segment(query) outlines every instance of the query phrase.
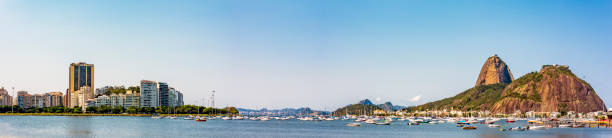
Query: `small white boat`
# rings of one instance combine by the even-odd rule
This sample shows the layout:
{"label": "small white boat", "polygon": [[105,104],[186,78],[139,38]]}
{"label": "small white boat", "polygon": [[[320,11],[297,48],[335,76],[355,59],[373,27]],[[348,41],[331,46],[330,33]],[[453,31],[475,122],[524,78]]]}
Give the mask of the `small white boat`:
{"label": "small white boat", "polygon": [[500,127],[500,125],[493,124],[491,124],[489,125],[487,126],[493,128],[496,127]]}
{"label": "small white boat", "polygon": [[376,120],[375,122],[373,119],[369,119],[365,121],[365,123],[370,124],[376,124]]}
{"label": "small white boat", "polygon": [[543,130],[547,127],[543,126],[529,126],[528,129],[531,130]]}
{"label": "small white boat", "polygon": [[570,125],[564,124],[566,125],[559,125],[559,128],[570,128],[572,126]]}
{"label": "small white boat", "polygon": [[433,121],[429,122],[429,124],[438,124],[438,122],[436,121]]}
{"label": "small white boat", "polygon": [[352,127],[362,126],[361,125],[361,123],[348,123],[345,125]]}
{"label": "small white boat", "polygon": [[153,116],[150,118],[155,119],[161,119],[163,117],[159,116]]}
{"label": "small white boat", "polygon": [[420,125],[420,123],[415,121],[411,121],[407,124],[410,125]]}
{"label": "small white boat", "polygon": [[192,117],[185,117],[184,120],[194,120],[194,118]]}
{"label": "small white boat", "polygon": [[378,122],[377,121],[376,125],[390,125],[392,121],[388,120],[384,120],[386,121]]}
{"label": "small white boat", "polygon": [[229,117],[223,117],[222,120],[231,120],[231,118]]}

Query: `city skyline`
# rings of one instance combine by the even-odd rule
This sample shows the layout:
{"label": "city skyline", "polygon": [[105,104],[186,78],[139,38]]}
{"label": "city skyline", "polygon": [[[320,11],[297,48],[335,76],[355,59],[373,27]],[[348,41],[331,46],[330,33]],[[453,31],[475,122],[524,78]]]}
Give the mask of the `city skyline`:
{"label": "city skyline", "polygon": [[69,63],[85,62],[96,65],[94,86],[139,86],[140,80],[154,80],[170,83],[185,94],[185,104],[201,105],[201,98],[209,98],[209,91],[216,90],[216,107],[229,105],[244,108],[260,108],[307,107],[330,110],[368,98],[378,104],[389,101],[396,105],[416,105],[452,96],[474,86],[483,62],[491,55],[498,54],[508,65],[515,79],[527,73],[538,70],[545,64],[568,65],[575,74],[590,83],[606,104],[612,103],[612,96],[608,69],[612,68],[610,50],[612,32],[611,1],[571,2],[553,2],[544,1],[528,4],[524,1],[500,2],[485,1],[467,5],[456,2],[439,3],[423,1],[408,1],[393,3],[362,1],[351,2],[315,1],[298,2],[266,1],[254,2],[216,1],[176,3],[154,2],[143,4],[137,1],[127,2],[85,2],[81,1],[32,3],[25,1],[1,1],[0,6],[0,30],[0,43],[3,68],[0,72],[0,86],[5,87],[10,95],[14,96],[11,87],[15,86],[15,92],[25,90],[31,93],[64,92],[69,87],[66,68]]}

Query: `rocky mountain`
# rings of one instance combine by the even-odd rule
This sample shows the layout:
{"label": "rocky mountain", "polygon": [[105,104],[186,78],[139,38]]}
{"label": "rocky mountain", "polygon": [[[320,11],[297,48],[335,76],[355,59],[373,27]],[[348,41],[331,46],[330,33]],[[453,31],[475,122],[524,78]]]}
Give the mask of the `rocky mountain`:
{"label": "rocky mountain", "polygon": [[571,111],[580,112],[605,111],[606,107],[594,90],[587,82],[575,76],[571,71],[568,66],[550,65],[546,65],[538,72],[534,72],[527,74],[513,82],[504,89],[502,95],[502,99],[496,102],[490,110],[494,113],[512,113],[518,110],[524,112],[528,111],[545,112],[556,112]]}
{"label": "rocky mountain", "polygon": [[482,67],[475,86],[494,84],[501,83],[508,83],[508,84],[512,82],[513,78],[512,74],[508,66],[505,62],[501,60],[501,58],[496,55],[493,56],[488,58]]}
{"label": "rocky mountain", "polygon": [[379,107],[374,105],[360,104],[352,104],[338,109],[332,112],[332,115],[335,115],[340,116],[348,114],[353,115],[372,115],[374,110],[376,110],[383,109]]}
{"label": "rocky mountain", "polygon": [[438,110],[446,109],[449,110],[475,111],[482,111],[490,109],[497,100],[501,99],[501,94],[507,84],[503,83],[497,83],[499,84],[482,85],[471,88],[452,97],[447,98],[417,106],[408,107],[403,110],[410,111]]}
{"label": "rocky mountain", "polygon": [[374,105],[369,99],[366,99],[361,101],[357,104],[371,105]]}
{"label": "rocky mountain", "polygon": [[475,87],[471,88],[452,97],[447,98],[417,106],[410,107],[403,109],[409,111],[419,111],[430,110],[451,109],[467,111],[470,110],[477,110],[481,111],[488,110],[494,113],[513,113],[518,110],[522,112],[532,111],[541,112],[558,112],[571,111],[580,112],[605,111],[606,107],[594,90],[587,82],[575,76],[571,71],[568,66],[548,65],[543,66],[539,72],[532,72],[514,80],[508,66],[496,55],[488,58],[482,68]]}

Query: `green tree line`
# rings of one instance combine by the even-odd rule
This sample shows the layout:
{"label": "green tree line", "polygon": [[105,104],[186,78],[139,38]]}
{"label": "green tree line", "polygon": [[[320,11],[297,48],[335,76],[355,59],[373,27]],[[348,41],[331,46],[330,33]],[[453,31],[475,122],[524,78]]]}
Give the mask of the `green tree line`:
{"label": "green tree line", "polygon": [[[155,107],[133,107],[113,106],[87,107],[86,109],[87,113],[99,113],[106,114],[104,113],[113,114],[125,113],[136,114],[174,114],[172,113],[181,114],[197,114],[199,109],[200,114],[237,114],[239,113],[237,109],[233,107],[225,108],[223,109],[207,107],[191,105],[182,105],[184,106],[170,107],[165,106]],[[82,113],[82,108],[80,107],[69,108],[61,106],[47,107],[27,108],[23,108],[16,106],[12,106],[14,113]],[[11,113],[11,106],[0,106],[0,113]]]}

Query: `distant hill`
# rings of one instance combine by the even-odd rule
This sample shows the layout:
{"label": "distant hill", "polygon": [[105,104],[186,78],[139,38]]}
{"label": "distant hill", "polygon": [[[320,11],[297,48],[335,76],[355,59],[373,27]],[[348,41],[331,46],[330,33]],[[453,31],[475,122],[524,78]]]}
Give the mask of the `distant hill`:
{"label": "distant hill", "polygon": [[374,105],[369,99],[366,99],[361,101],[357,104],[370,105]]}
{"label": "distant hill", "polygon": [[333,112],[332,113],[332,114],[337,115],[345,115],[348,113],[354,115],[361,115],[365,114],[370,115],[372,114],[374,110],[379,110],[377,109],[383,110],[389,112],[400,110],[406,107],[402,106],[395,106],[390,102],[386,102],[382,104],[376,105],[373,103],[368,99],[363,99],[365,100],[362,100],[356,104],[351,104],[344,107],[338,109]]}
{"label": "distant hill", "polygon": [[332,115],[338,116],[347,115],[345,114],[354,115],[372,115],[374,110],[383,109],[379,107],[374,105],[356,104],[352,104],[338,109],[333,112],[332,111]]}
{"label": "distant hill", "polygon": [[257,110],[252,109],[238,108],[238,110],[241,114],[246,115],[260,115],[279,116],[295,116],[308,115],[314,113],[316,113],[322,115],[326,115],[331,113],[327,111],[316,111],[311,109],[307,107],[304,108],[296,108],[298,109],[293,108],[289,108],[270,110],[265,108]]}

